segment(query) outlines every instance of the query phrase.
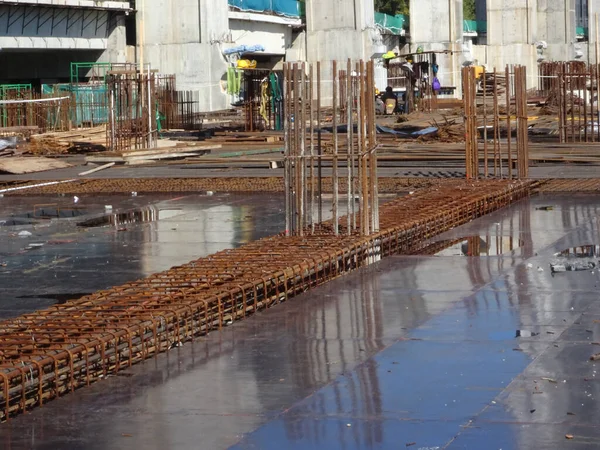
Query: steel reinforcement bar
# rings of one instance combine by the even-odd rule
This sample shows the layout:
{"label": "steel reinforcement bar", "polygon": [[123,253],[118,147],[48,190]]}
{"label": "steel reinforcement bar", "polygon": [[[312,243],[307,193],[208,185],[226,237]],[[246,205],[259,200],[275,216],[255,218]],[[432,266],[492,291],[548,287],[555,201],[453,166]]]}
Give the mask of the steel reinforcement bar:
{"label": "steel reinforcement bar", "polygon": [[368,236],[335,236],[326,233],[302,237],[275,236],[252,242],[237,249],[223,251],[142,279],[0,323],[0,419],[5,420],[28,409],[42,405],[52,399],[98,380],[159,353],[234,322],[387,255],[417,251],[426,239],[507,205],[530,194],[530,182],[485,181],[473,183],[459,182],[425,190],[385,203],[380,209],[382,232]]}
{"label": "steel reinforcement bar", "polygon": [[[280,177],[224,177],[222,178],[140,178],[72,180],[60,183],[43,181],[26,182],[15,185],[0,186],[0,193],[7,196],[25,195],[29,196],[38,195],[53,195],[60,194],[71,195],[94,194],[129,194],[133,192],[143,193],[192,192],[212,191],[219,192],[284,192],[284,179]],[[445,179],[435,179],[423,177],[398,178],[386,177],[379,177],[378,184],[380,193],[397,193],[449,182]],[[322,181],[323,192],[332,192],[332,179],[325,176]],[[340,192],[346,192],[346,184],[345,179],[340,179],[339,186]],[[3,193],[3,189],[10,189]]]}

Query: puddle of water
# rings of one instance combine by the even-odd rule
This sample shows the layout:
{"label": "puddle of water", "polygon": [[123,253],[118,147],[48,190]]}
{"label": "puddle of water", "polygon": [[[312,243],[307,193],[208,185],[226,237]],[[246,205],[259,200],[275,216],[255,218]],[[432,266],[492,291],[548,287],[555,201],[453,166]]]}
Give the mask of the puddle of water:
{"label": "puddle of water", "polygon": [[510,253],[524,245],[523,240],[510,236],[493,236],[488,235],[484,236],[471,236],[437,242],[431,245],[436,247],[434,256],[496,256]]}
{"label": "puddle of water", "polygon": [[34,225],[39,224],[41,220],[62,219],[74,218],[88,214],[88,210],[82,207],[66,206],[62,207],[55,204],[49,204],[47,205],[33,205],[33,210],[22,214],[13,214],[6,218],[0,220],[0,226],[4,227],[30,225]]}
{"label": "puddle of water", "polygon": [[144,223],[156,221],[159,217],[159,209],[153,205],[132,210],[121,212],[105,214],[82,221],[77,223],[77,226],[90,228],[95,227],[124,225],[134,223]]}

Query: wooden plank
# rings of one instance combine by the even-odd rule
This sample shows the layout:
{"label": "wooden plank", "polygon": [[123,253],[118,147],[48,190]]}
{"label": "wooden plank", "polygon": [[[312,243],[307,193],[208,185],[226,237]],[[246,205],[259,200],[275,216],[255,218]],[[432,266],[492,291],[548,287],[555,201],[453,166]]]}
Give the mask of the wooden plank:
{"label": "wooden plank", "polygon": [[219,144],[214,144],[210,145],[190,146],[175,147],[171,147],[159,149],[149,149],[133,150],[120,153],[125,158],[132,156],[143,156],[166,155],[170,153],[184,152],[187,153],[197,153],[215,149],[220,149],[222,146]]}
{"label": "wooden plank", "polygon": [[87,171],[82,172],[77,175],[81,176],[88,175],[111,167],[115,165],[115,162],[110,162],[108,163],[103,165],[92,169]]}
{"label": "wooden plank", "polygon": [[56,169],[60,169],[72,167],[72,165],[60,160],[40,157],[12,157],[10,158],[3,158],[0,162],[0,172],[5,172],[13,174],[24,174]]}

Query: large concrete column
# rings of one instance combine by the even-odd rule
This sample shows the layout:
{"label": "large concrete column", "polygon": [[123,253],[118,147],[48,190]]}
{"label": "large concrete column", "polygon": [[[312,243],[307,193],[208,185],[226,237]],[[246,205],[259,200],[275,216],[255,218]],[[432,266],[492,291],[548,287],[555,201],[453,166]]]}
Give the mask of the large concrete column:
{"label": "large concrete column", "polygon": [[464,58],[462,53],[463,31],[463,0],[410,0],[410,27],[411,51],[415,51],[420,47],[425,51],[450,51],[455,53],[436,56],[439,67],[438,77],[443,86],[456,86],[460,91],[460,68]]}
{"label": "large concrete column", "polygon": [[[600,15],[600,0],[588,0],[588,42],[589,46],[588,53],[589,61],[593,63],[596,62],[600,62],[600,39],[596,38],[600,35],[600,29],[597,28],[597,23],[596,17]],[[597,22],[600,24],[600,17]]]}
{"label": "large concrete column", "polygon": [[221,80],[226,72],[227,66],[222,54],[222,44],[229,40],[228,10],[228,0],[145,0],[143,7],[138,7],[137,19],[138,31],[138,62],[141,57],[141,47],[140,43],[142,24],[145,31],[143,41],[143,55],[144,63],[150,63],[153,69],[158,69],[161,73],[177,75],[177,89],[196,91],[200,93],[201,109],[207,111],[227,108],[228,100],[221,86]]}
{"label": "large concrete column", "polygon": [[115,24],[108,37],[108,43],[107,48],[99,59],[99,62],[125,63],[127,59],[126,33],[125,16],[123,15],[119,15],[114,18]]}
{"label": "large concrete column", "polygon": [[372,54],[372,41],[375,30],[374,15],[374,0],[306,0],[307,57],[308,61],[328,61],[336,59],[342,61],[348,58],[357,59],[369,59]]}
{"label": "large concrete column", "polygon": [[[534,87],[537,83],[538,52],[535,44],[539,41],[538,36],[538,28],[544,24],[538,24],[538,0],[487,0],[487,43],[485,60],[479,63],[485,63],[489,69],[496,68],[503,71],[507,64],[518,64],[527,66],[528,72],[528,87]],[[539,3],[542,9],[549,7],[554,14],[554,0],[544,0]],[[565,2],[565,0],[558,0],[558,2]]]}
{"label": "large concrete column", "polygon": [[[306,58],[308,62],[314,62],[321,61],[323,80],[332,80],[331,61],[338,60],[341,65],[340,69],[344,69],[348,58],[355,60],[361,59],[368,61],[375,52],[376,47],[381,38],[379,32],[375,29],[373,0],[306,0]],[[323,100],[326,104],[331,101],[331,89],[327,88],[322,92]]]}
{"label": "large concrete column", "polygon": [[537,10],[537,33],[534,37],[534,43],[543,41],[547,44],[547,48],[543,50],[543,59],[559,61],[570,60],[575,58],[576,42],[576,29],[575,0],[546,0],[544,1],[538,1]]}

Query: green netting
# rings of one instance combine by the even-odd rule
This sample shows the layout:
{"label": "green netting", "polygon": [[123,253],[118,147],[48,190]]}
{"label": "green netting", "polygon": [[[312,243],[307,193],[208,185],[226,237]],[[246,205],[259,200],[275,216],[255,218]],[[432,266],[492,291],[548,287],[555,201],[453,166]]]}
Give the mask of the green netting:
{"label": "green netting", "polygon": [[464,32],[475,33],[486,33],[487,31],[487,23],[486,21],[464,20],[463,23],[463,30]]}
{"label": "green netting", "polygon": [[376,24],[382,31],[393,34],[401,34],[405,27],[408,23],[407,16],[403,15],[399,15],[393,16],[383,13],[375,12],[375,20]]}
{"label": "green netting", "polygon": [[299,17],[304,15],[304,1],[298,0],[228,0],[229,5],[244,11],[264,13],[272,13],[285,16]]}
{"label": "green netting", "polygon": [[107,99],[107,88],[105,84],[95,85],[87,85],[58,84],[54,85],[43,85],[43,92],[47,94],[51,94],[59,96],[70,95],[72,100],[70,111],[70,119],[75,126],[90,125],[92,126],[107,123],[109,118]]}
{"label": "green netting", "polygon": [[588,28],[586,27],[582,27],[578,26],[577,28],[576,26],[576,35],[579,36],[587,37],[588,35]]}

